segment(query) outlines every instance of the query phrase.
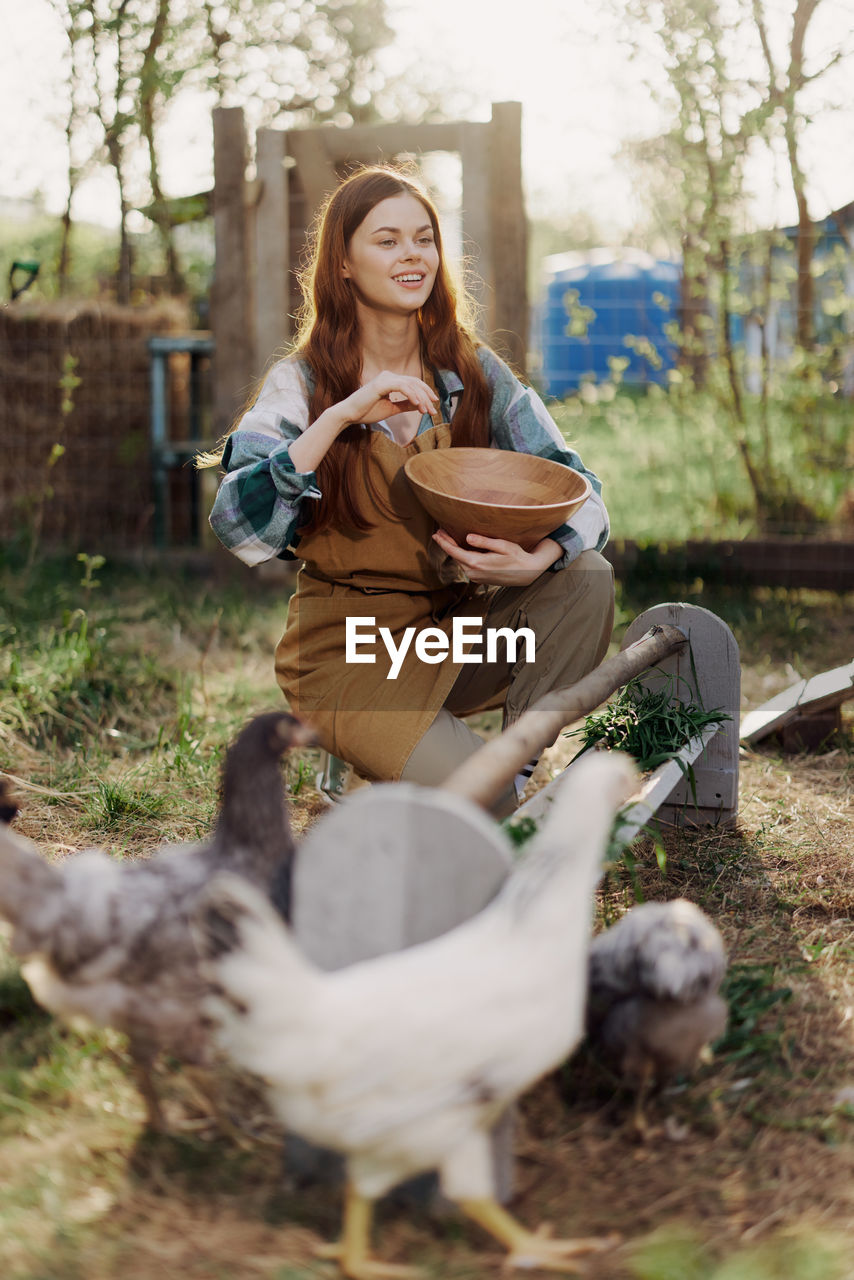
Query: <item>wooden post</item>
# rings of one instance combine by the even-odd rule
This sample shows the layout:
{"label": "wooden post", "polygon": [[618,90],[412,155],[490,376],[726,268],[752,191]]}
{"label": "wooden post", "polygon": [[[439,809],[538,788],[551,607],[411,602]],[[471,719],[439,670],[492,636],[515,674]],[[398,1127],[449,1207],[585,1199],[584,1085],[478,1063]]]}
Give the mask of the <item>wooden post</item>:
{"label": "wooden post", "polygon": [[289,132],[288,137],[288,148],[296,163],[296,173],[305,194],[311,219],[325,199],[336,188],[338,181],[334,161],[330,154],[330,142],[336,138],[337,131],[327,138],[328,130],[316,128]]}
{"label": "wooden post", "polygon": [[522,181],[522,106],[518,101],[492,104],[492,123],[490,127],[488,213],[491,229],[491,271],[494,299],[490,336],[491,345],[522,375],[526,371],[529,321],[527,289],[527,230]]}
{"label": "wooden post", "polygon": [[494,328],[495,304],[492,229],[489,213],[491,126],[484,124],[468,123],[459,125],[459,149],[462,165],[463,188],[462,195],[462,233],[464,258],[471,261],[471,271],[466,283],[480,310],[478,330],[484,338],[490,339]]}
{"label": "wooden post", "polygon": [[731,717],[711,739],[705,750],[693,766],[696,789],[696,805],[689,782],[682,780],[656,812],[663,821],[684,826],[729,825],[736,819],[738,805],[740,667],[738,647],[730,628],[712,612],[698,606],[678,603],[665,603],[648,609],[630,624],[623,641],[625,649],[654,625],[678,627],[688,637],[689,645],[663,660],[640,678],[644,686],[656,690],[673,680],[673,697],[685,702],[698,699],[706,710],[721,708]]}
{"label": "wooden post", "polygon": [[213,362],[213,432],[218,437],[227,430],[247,396],[256,372],[253,327],[252,281],[253,265],[249,231],[250,220],[246,195],[247,142],[242,108],[216,108],[213,112],[215,185],[214,194],[215,273],[211,293],[211,326],[215,343]]}
{"label": "wooden post", "polygon": [[286,167],[286,135],[282,130],[260,129],[256,136],[256,165],[260,188],[260,198],[255,212],[253,241],[255,269],[254,369],[258,374],[269,364],[273,355],[284,343],[289,333],[290,289],[288,179]]}

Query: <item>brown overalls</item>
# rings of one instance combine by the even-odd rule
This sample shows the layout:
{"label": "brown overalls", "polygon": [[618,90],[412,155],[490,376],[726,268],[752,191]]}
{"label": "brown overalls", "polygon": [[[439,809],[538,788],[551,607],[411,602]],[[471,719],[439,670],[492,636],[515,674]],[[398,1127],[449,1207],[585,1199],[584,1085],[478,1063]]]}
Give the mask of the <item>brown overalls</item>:
{"label": "brown overalls", "polygon": [[[455,563],[441,554],[431,535],[437,526],[415,498],[402,467],[414,453],[451,446],[451,427],[444,422],[418,434],[408,445],[400,445],[380,431],[371,431],[369,465],[376,492],[386,495],[391,512],[376,508],[366,491],[358,494],[363,510],[369,512],[374,526],[364,534],[329,528],[301,539],[299,550],[304,560],[276,656],[276,676],[293,710],[313,725],[325,749],[351,763],[359,775],[370,780],[398,780],[410,756],[445,704],[458,716],[505,705],[505,723],[516,718],[532,699],[581,677],[604,657],[612,629],[613,590],[610,566],[595,552],[584,552],[568,570],[543,573],[527,588],[478,587],[460,580]],[[397,679],[387,679],[392,661],[378,631],[387,626],[397,647],[406,628],[438,627],[450,637],[454,616],[484,618],[484,626],[532,626],[537,636],[536,662],[455,663],[449,654],[439,663],[426,663],[416,655],[413,638]],[[346,617],[373,618],[374,645],[363,644],[358,653],[376,658],[372,663],[345,662]]]}

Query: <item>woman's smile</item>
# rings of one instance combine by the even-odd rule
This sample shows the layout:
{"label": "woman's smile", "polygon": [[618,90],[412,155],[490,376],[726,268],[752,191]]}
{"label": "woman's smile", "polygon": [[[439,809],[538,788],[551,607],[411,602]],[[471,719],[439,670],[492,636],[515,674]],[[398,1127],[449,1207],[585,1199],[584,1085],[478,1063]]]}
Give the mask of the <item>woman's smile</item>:
{"label": "woman's smile", "polygon": [[411,272],[403,274],[393,276],[393,278],[397,283],[408,290],[417,290],[421,288],[426,278],[426,273],[422,272]]}

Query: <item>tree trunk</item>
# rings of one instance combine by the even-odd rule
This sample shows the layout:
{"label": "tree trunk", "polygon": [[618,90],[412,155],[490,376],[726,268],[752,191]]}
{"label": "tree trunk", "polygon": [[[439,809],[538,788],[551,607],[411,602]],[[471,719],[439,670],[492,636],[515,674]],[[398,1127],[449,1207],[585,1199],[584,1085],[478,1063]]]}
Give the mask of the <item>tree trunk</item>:
{"label": "tree trunk", "polygon": [[133,250],[127,227],[127,218],[129,207],[126,197],[122,165],[123,154],[120,142],[115,133],[111,131],[107,137],[107,146],[110,162],[115,171],[119,190],[120,216],[119,251],[115,282],[116,301],[122,305],[129,305],[131,297],[133,272]]}
{"label": "tree trunk", "polygon": [[174,241],[174,232],[160,183],[155,124],[155,106],[159,85],[157,67],[157,56],[168,30],[170,0],[159,0],[156,16],[145,52],[141,76],[139,99],[140,111],[140,128],[147,145],[149,160],[149,180],[151,188],[153,208],[151,212],[163,247],[169,293],[174,295],[186,293],[186,286]]}
{"label": "tree trunk", "polygon": [[71,207],[74,191],[69,171],[69,188],[65,206],[61,218],[61,236],[56,270],[57,274],[57,286],[59,295],[64,296],[68,290],[71,259],[70,244],[72,221]]}
{"label": "tree trunk", "polygon": [[812,273],[812,261],[815,236],[813,224],[810,217],[805,189],[805,180],[798,161],[797,144],[793,121],[787,121],[786,136],[792,180],[798,211],[798,226],[796,252],[796,340],[799,347],[806,351],[813,351],[815,343],[814,306],[814,283]]}

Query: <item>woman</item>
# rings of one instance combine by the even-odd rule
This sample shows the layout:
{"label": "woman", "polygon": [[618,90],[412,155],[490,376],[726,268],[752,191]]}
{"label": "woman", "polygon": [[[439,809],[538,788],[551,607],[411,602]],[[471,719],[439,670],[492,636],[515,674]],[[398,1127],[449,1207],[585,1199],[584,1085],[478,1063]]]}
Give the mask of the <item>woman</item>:
{"label": "woman", "polygon": [[[576,681],[604,657],[614,618],[611,568],[599,554],[609,531],[598,480],[566,446],[538,396],[520,383],[494,352],[477,341],[463,319],[443,256],[436,209],[418,183],[394,169],[373,166],[344,180],[323,209],[310,267],[303,281],[305,312],[293,352],[272,366],[253,403],[226,441],[221,461],[226,472],[212,509],[211,525],[224,544],[250,565],[297,547],[303,563],[276,658],[276,677],[293,709],[311,721],[328,750],[350,762],[361,777],[438,784],[482,742],[458,717],[502,706],[506,725],[547,690]],[[512,542],[470,534],[464,547],[435,527],[412,494],[402,467],[417,452],[453,446],[489,446],[544,455],[589,476],[594,492],[570,522],[528,552]],[[484,627],[529,627],[536,633],[536,653],[490,661],[430,656],[405,640],[430,627],[448,635],[457,617],[482,618]],[[516,807],[516,789],[510,786],[495,810],[502,816]]]}

